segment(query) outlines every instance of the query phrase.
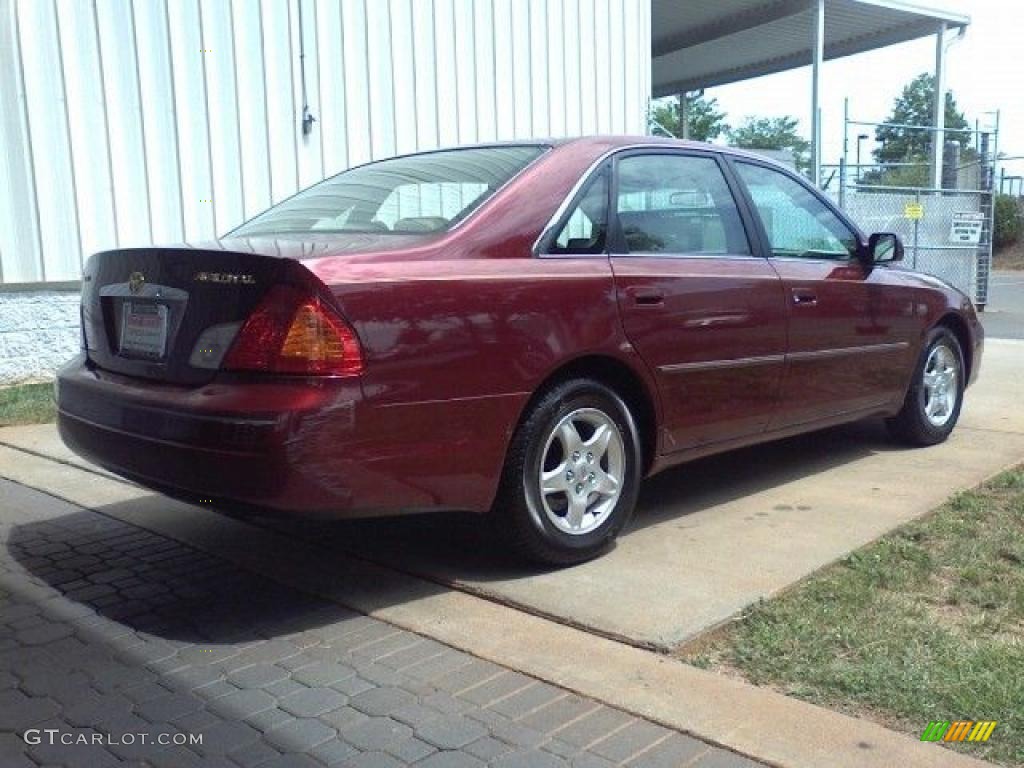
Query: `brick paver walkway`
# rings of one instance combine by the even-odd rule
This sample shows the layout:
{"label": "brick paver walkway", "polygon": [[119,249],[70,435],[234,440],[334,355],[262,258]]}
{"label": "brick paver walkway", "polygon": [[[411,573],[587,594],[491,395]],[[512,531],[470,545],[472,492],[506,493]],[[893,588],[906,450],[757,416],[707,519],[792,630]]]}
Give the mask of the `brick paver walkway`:
{"label": "brick paver walkway", "polygon": [[174,768],[197,766],[416,766],[431,768],[599,766],[753,768],[757,763],[638,718],[274,582],[157,535],[6,481],[0,483],[0,767],[56,765],[89,768],[126,764]]}

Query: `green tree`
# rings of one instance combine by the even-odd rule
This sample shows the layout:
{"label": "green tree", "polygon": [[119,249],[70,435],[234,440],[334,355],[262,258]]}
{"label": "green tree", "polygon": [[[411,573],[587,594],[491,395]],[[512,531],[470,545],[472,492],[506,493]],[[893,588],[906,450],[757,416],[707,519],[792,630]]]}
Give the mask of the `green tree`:
{"label": "green tree", "polygon": [[789,116],[768,118],[748,116],[740,126],[730,130],[728,134],[731,145],[736,147],[754,149],[788,150],[792,153],[798,170],[806,170],[809,166],[809,158],[810,142],[801,136],[798,130],[798,119]]}
{"label": "green tree", "polygon": [[[927,161],[930,155],[933,135],[932,131],[879,126],[874,133],[878,145],[873,152],[876,162],[887,163]],[[929,126],[933,124],[934,76],[924,72],[906,85],[896,100],[892,111],[886,122],[907,125]],[[971,135],[962,129],[968,129],[968,122],[958,108],[953,94],[947,90],[945,97],[945,141],[959,141],[962,147],[967,148]]]}
{"label": "green tree", "polygon": [[994,221],[994,230],[993,235],[994,245],[998,250],[1013,244],[1019,240],[1024,229],[1024,212],[1017,198],[999,193],[995,198]]}
{"label": "green tree", "polygon": [[[728,132],[728,126],[725,120],[726,114],[719,110],[717,99],[704,97],[700,92],[687,94],[687,112],[689,127],[689,138],[696,141],[710,141]],[[680,139],[683,134],[679,98],[671,97],[660,102],[653,108],[650,118],[651,129],[659,133],[667,132]]]}

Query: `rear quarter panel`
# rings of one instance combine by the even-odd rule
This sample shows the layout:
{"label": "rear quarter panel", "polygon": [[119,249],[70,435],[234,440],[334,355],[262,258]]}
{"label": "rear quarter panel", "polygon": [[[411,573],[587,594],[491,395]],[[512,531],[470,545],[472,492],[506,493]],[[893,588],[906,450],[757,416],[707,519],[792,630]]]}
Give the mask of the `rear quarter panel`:
{"label": "rear quarter panel", "polygon": [[363,343],[366,367],[363,379],[363,401],[357,410],[352,442],[344,450],[357,452],[352,458],[382,475],[402,477],[416,505],[485,511],[492,503],[509,441],[527,400],[551,372],[570,360],[592,354],[614,356],[633,366],[640,366],[622,336],[610,266],[605,258],[525,259],[462,259],[403,263],[400,275],[372,277],[353,264],[348,281],[331,287]]}

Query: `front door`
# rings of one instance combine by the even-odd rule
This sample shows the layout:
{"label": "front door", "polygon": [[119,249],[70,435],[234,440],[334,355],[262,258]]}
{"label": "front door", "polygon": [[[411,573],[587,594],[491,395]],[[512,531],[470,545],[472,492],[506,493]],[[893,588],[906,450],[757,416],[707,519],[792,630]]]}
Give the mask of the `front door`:
{"label": "front door", "polygon": [[910,362],[913,319],[900,292],[887,283],[887,270],[872,268],[858,258],[859,240],[855,232],[805,183],[778,169],[750,161],[734,161],[734,166],[756,210],[771,254],[769,261],[781,277],[789,311],[789,343],[779,413],[772,427],[788,427],[885,406],[899,397]]}
{"label": "front door", "polygon": [[763,432],[775,412],[786,352],[786,307],[780,280],[767,261],[757,255],[720,161],[714,153],[642,151],[621,156],[616,161],[614,196],[616,212],[609,251],[626,336],[656,374],[664,411],[663,451],[672,453]]}

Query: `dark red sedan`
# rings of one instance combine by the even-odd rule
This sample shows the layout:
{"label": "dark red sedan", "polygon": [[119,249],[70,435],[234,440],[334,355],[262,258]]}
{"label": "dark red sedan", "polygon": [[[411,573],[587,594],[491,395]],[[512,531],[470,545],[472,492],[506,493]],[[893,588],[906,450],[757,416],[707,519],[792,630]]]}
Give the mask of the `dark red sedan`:
{"label": "dark red sedan", "polygon": [[695,457],[867,417],[883,416],[897,437],[919,446],[945,440],[957,421],[965,386],[978,374],[983,332],[968,298],[939,280],[901,268],[902,246],[892,234],[865,235],[802,178],[760,157],[706,145],[641,138],[592,138],[569,141],[498,144],[416,154],[352,168],[273,207],[214,243],[106,251],[90,258],[83,277],[83,352],[59,373],[60,435],[74,451],[116,473],[174,496],[229,508],[348,516],[463,509],[492,516],[513,546],[533,559],[566,564],[598,554],[621,531],[634,507],[641,478]]}

